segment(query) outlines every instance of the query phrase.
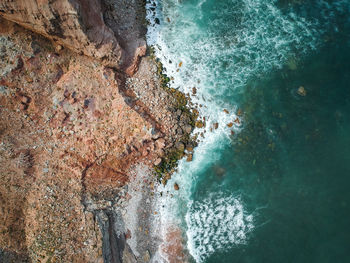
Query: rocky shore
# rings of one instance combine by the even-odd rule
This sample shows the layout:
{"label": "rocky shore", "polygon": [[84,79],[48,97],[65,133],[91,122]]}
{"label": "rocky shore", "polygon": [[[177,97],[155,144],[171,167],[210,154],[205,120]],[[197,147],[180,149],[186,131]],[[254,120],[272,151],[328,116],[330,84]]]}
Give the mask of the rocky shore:
{"label": "rocky shore", "polygon": [[152,218],[152,197],[155,184],[166,181],[179,158],[183,157],[186,148],[188,153],[195,146],[190,137],[194,124],[194,116],[187,106],[187,98],[182,94],[166,87],[166,81],[155,59],[146,55],[144,2],[140,0],[128,1],[119,0],[91,1],[68,0],[56,1],[17,0],[0,2],[0,181],[0,262],[149,262],[155,253],[160,240],[149,238]]}

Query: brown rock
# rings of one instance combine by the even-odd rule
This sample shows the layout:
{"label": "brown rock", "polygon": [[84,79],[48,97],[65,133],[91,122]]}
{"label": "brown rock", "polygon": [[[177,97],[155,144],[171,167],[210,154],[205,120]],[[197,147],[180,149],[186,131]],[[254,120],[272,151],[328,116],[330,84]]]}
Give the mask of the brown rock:
{"label": "brown rock", "polygon": [[154,163],[155,166],[158,166],[162,161],[161,157],[160,159],[159,157]]}
{"label": "brown rock", "polygon": [[132,237],[131,232],[128,228],[127,231],[125,234],[125,239],[130,239]]}
{"label": "brown rock", "polygon": [[231,122],[227,124],[228,127],[232,127],[233,125],[233,123]]}
{"label": "brown rock", "polygon": [[146,149],[145,148],[142,152],[142,156],[145,157],[149,154],[148,150]]}
{"label": "brown rock", "polygon": [[[117,6],[104,1],[105,12],[104,13],[100,1],[92,0],[66,0],[54,1],[44,0],[40,1],[36,0],[15,0],[13,1],[0,1],[0,16],[17,23],[29,29],[53,40],[57,42],[56,51],[61,51],[60,44],[78,53],[81,53],[96,58],[101,59],[109,66],[126,69],[127,73],[132,74],[135,72],[140,57],[144,56],[146,47],[144,37],[140,38],[142,27],[135,16],[140,16],[138,3],[125,5],[121,4]],[[128,46],[124,49],[122,48],[118,39],[119,39]],[[111,22],[108,18],[114,15],[115,22]],[[128,12],[124,12],[127,7]],[[133,28],[132,32],[129,28]]]}
{"label": "brown rock", "polygon": [[190,125],[186,125],[184,129],[185,133],[190,134],[192,131],[192,127]]}
{"label": "brown rock", "polygon": [[165,139],[164,138],[161,138],[157,139],[155,143],[156,143],[157,150],[158,149],[163,149],[165,146]]}
{"label": "brown rock", "polygon": [[181,142],[177,142],[175,145],[176,149],[180,151],[184,151],[185,149],[185,145]]}
{"label": "brown rock", "polygon": [[197,90],[194,86],[192,89],[192,94],[195,95],[196,95],[197,91]]}
{"label": "brown rock", "polygon": [[186,150],[189,152],[193,152],[193,147],[191,145],[187,145]]}
{"label": "brown rock", "polygon": [[229,114],[229,111],[226,109],[222,110],[227,114]]}
{"label": "brown rock", "polygon": [[214,125],[214,129],[218,129],[219,125],[219,123],[214,123],[213,127]]}
{"label": "brown rock", "polygon": [[63,49],[62,45],[56,45],[55,47],[55,51],[58,53],[59,52]]}
{"label": "brown rock", "polygon": [[199,121],[196,121],[195,126],[198,128],[203,128],[204,126],[204,124],[201,120],[197,120]]}
{"label": "brown rock", "polygon": [[22,110],[26,110],[28,107],[28,105],[26,104],[20,103],[19,107],[21,111]]}
{"label": "brown rock", "polygon": [[187,162],[191,162],[193,160],[193,156],[194,155],[190,154],[188,155],[187,156],[186,162],[187,160]]}
{"label": "brown rock", "polygon": [[176,182],[174,185],[174,188],[177,192],[179,190],[179,186]]}
{"label": "brown rock", "polygon": [[22,97],[21,95],[21,102],[25,104],[28,104],[30,102],[30,98],[27,96],[23,95]]}

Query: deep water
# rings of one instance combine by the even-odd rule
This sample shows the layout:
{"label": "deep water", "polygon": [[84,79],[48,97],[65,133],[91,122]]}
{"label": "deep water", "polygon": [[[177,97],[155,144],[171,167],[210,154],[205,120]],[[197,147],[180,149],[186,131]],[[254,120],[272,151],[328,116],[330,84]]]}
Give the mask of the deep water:
{"label": "deep water", "polygon": [[[186,242],[193,262],[350,262],[350,1],[232,0],[164,0],[157,3],[157,12],[150,14],[158,17],[160,25],[151,30],[150,43],[156,45],[156,53],[174,80],[171,85],[184,91],[190,91],[195,86],[199,93],[193,100],[204,105],[200,111],[207,119],[206,135],[195,152],[193,163],[180,162],[179,171],[172,180],[180,183],[181,190],[177,197],[177,212],[169,208],[170,213],[175,214],[186,233]],[[229,129],[226,124],[236,118],[237,112],[241,112],[241,124]],[[209,127],[219,121],[219,129],[210,132]],[[222,109],[228,109],[231,114],[226,114]]]}

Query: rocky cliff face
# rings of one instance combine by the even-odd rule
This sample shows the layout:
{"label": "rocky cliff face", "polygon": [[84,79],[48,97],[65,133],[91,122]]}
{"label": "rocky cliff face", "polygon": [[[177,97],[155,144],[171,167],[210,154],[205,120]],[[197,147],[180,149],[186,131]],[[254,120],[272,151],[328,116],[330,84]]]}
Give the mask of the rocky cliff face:
{"label": "rocky cliff face", "polygon": [[178,98],[162,88],[156,65],[150,58],[144,58],[139,61],[145,50],[143,19],[144,14],[139,15],[141,2],[113,0],[93,1],[64,0],[60,1],[17,0],[0,2],[0,15],[42,35],[36,34],[0,17],[0,223],[0,262],[137,262],[125,240],[125,229],[118,229],[121,218],[118,208],[128,199],[127,187],[130,172],[137,163],[152,167],[160,162],[166,153],[172,150],[174,145],[183,145],[192,129],[190,116],[179,108]]}
{"label": "rocky cliff face", "polygon": [[106,65],[126,70],[128,74],[133,74],[136,69],[139,57],[145,55],[146,45],[144,38],[144,34],[145,29],[143,24],[145,15],[142,11],[142,1],[136,0],[132,1],[114,0],[58,0],[54,1],[46,0],[6,0],[0,2],[0,15],[5,18],[55,41],[56,42],[76,52],[102,60]]}

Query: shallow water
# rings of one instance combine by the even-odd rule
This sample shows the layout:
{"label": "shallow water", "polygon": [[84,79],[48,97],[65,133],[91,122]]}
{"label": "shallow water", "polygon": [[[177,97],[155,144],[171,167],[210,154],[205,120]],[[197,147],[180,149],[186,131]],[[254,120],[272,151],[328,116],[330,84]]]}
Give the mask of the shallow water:
{"label": "shallow water", "polygon": [[[207,119],[206,135],[196,150],[193,162],[180,161],[178,172],[169,184],[168,191],[176,180],[180,185],[180,191],[175,193],[177,205],[166,206],[163,212],[167,218],[171,217],[181,225],[186,233],[186,244],[194,262],[346,262],[350,260],[350,190],[350,72],[350,1],[329,1],[215,0],[164,0],[156,3],[155,13],[150,9],[150,19],[157,17],[161,24],[150,27],[148,41],[156,47],[156,53],[166,68],[167,74],[174,77],[172,86],[188,93],[196,86],[197,94],[192,100],[203,105],[199,110]],[[236,119],[238,114],[241,121],[230,128],[226,125]],[[220,127],[212,132],[209,130],[216,121]]]}

